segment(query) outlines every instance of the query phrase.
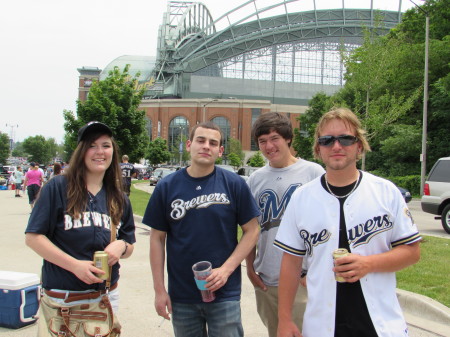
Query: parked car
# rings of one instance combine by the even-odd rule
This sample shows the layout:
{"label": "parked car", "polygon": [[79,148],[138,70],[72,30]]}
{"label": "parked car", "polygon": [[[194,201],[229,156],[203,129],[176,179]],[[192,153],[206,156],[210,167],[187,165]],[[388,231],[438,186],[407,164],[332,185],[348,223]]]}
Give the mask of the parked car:
{"label": "parked car", "polygon": [[16,168],[15,166],[6,165],[2,165],[1,169],[0,174],[3,178],[8,179],[11,174],[15,172]]}
{"label": "parked car", "polygon": [[230,171],[234,173],[236,173],[235,168],[234,170],[233,166],[224,164],[216,164],[217,167],[220,167],[226,170]]}
{"label": "parked car", "polygon": [[150,185],[150,186],[155,185],[163,178],[175,172],[176,170],[172,168],[159,168],[155,169],[149,179]]}
{"label": "parked car", "polygon": [[431,170],[426,181],[425,180],[423,195],[421,199],[421,207],[424,212],[430,213],[436,215],[435,219],[441,219],[442,225],[445,231],[450,234],[450,157],[445,157],[439,159],[434,165]]}
{"label": "parked car", "polygon": [[252,173],[256,171],[256,170],[260,168],[260,167],[243,166],[238,169],[237,174],[241,176],[244,180],[247,180]]}
{"label": "parked car", "polygon": [[412,200],[412,196],[409,190],[406,189],[401,187],[397,186],[401,193],[406,203],[408,203]]}

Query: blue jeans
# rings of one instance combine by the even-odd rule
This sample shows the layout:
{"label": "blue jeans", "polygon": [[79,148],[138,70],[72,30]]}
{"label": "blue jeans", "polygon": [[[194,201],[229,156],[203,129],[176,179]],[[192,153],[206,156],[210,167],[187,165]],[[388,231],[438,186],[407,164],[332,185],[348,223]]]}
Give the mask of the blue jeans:
{"label": "blue jeans", "polygon": [[177,303],[172,303],[172,320],[174,331],[176,337],[240,337],[244,336],[241,320],[241,316],[240,301],[225,301],[227,302],[191,304]]}

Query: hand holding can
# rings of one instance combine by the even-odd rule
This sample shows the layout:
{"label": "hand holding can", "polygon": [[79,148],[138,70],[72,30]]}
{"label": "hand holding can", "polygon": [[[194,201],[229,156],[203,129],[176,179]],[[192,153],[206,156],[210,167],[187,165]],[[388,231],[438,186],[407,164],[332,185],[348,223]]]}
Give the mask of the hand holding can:
{"label": "hand holding can", "polygon": [[[347,249],[343,248],[340,248],[333,251],[333,262],[338,258],[340,258],[348,255],[349,253]],[[336,272],[335,274],[335,279],[336,281],[341,283],[345,283],[347,281],[342,277],[340,276],[336,276]]]}
{"label": "hand holding can", "polygon": [[108,255],[106,252],[102,251],[96,251],[94,254],[94,259],[93,257],[94,265],[95,267],[104,271],[105,273],[106,274],[96,275],[97,277],[103,280],[108,280],[109,276],[110,269],[108,265]]}
{"label": "hand holding can", "polygon": [[201,261],[194,264],[192,268],[194,274],[194,278],[198,288],[200,290],[203,302],[210,302],[215,299],[215,295],[213,291],[206,289],[205,284],[207,283],[206,278],[210,275],[212,270],[212,266],[211,262],[207,261]]}

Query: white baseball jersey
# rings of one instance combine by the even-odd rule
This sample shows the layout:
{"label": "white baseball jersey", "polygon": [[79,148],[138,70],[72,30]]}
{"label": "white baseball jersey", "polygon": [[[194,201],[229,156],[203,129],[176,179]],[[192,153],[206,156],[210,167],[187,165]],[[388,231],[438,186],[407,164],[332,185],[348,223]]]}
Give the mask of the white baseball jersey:
{"label": "white baseball jersey", "polygon": [[319,164],[300,159],[295,164],[282,168],[276,168],[272,167],[268,164],[254,172],[248,179],[248,184],[261,212],[259,219],[261,230],[257,245],[258,249],[254,265],[255,270],[259,275],[265,284],[269,286],[278,286],[278,282],[282,252],[274,247],[273,243],[286,207],[294,191],[300,186],[322,175],[325,171]]}
{"label": "white baseball jersey", "polygon": [[[303,324],[303,337],[334,337],[335,316],[336,282],[332,269],[333,265],[332,252],[338,248],[340,205],[338,199],[329,194],[322,186],[319,177],[295,191],[286,210],[275,240],[274,245],[286,252],[308,260],[308,301]],[[350,249],[353,253],[365,256],[382,253],[402,244],[410,244],[421,239],[404,200],[396,186],[389,181],[364,172],[359,187],[344,201],[344,213]],[[379,337],[403,337],[408,336],[406,323],[396,296],[396,284],[395,273],[371,273],[360,279],[361,286],[370,316]]]}

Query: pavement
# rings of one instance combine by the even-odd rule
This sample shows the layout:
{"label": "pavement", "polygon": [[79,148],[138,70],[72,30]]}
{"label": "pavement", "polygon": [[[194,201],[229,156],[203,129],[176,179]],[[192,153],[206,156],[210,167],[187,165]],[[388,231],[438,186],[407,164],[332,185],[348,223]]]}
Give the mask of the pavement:
{"label": "pavement", "polygon": [[[133,255],[129,259],[121,261],[120,297],[120,309],[118,315],[123,328],[122,337],[149,336],[156,336],[160,337],[173,336],[171,322],[166,321],[156,314],[153,306],[154,296],[151,273],[149,263],[149,228],[141,223],[142,217],[135,216],[137,241]],[[40,274],[42,259],[24,244],[24,231],[26,227],[30,211],[26,194],[21,198],[14,198],[14,191],[0,191],[0,243],[1,255],[0,270]],[[398,296],[408,323],[410,333],[410,337],[450,337],[450,308],[443,305],[427,297],[398,289]],[[241,305],[244,331],[246,337],[267,337],[267,333],[257,314],[253,287],[246,276],[245,261],[242,266],[243,278]],[[37,323],[18,329],[9,329],[0,327],[0,337],[34,337],[37,333]],[[150,192],[152,188],[146,183],[136,185],[141,189]]]}

